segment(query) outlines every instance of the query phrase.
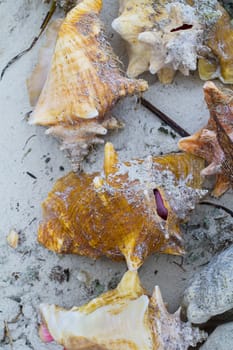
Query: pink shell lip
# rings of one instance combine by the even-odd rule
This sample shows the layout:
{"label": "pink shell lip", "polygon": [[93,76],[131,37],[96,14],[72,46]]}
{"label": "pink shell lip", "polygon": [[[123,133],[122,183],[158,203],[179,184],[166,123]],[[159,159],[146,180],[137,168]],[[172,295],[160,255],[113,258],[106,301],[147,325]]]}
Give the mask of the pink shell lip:
{"label": "pink shell lip", "polygon": [[39,327],[39,335],[42,341],[46,343],[49,343],[53,341],[54,339],[47,328],[44,324],[41,324]]}
{"label": "pink shell lip", "polygon": [[168,209],[165,207],[162,196],[159,190],[158,189],[154,189],[153,192],[155,197],[157,213],[163,220],[167,220],[168,216]]}

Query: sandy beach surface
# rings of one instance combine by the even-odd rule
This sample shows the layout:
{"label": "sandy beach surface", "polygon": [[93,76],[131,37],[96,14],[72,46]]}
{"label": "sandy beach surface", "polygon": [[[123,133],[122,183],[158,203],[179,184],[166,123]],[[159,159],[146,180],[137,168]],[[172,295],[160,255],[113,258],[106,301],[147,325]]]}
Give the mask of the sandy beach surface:
{"label": "sandy beach surface", "polygon": [[[110,288],[114,288],[126,270],[125,262],[116,263],[104,258],[94,261],[86,257],[74,256],[60,256],[39,245],[37,241],[37,228],[42,217],[40,204],[56,180],[71,170],[70,162],[60,150],[56,140],[45,135],[45,128],[27,125],[26,114],[31,111],[26,86],[26,81],[37,61],[38,52],[44,40],[42,36],[31,51],[26,54],[9,68],[0,82],[1,109],[0,146],[0,248],[0,349],[5,350],[50,350],[61,348],[53,343],[47,345],[42,343],[38,336],[38,305],[42,302],[53,303],[66,307],[82,304]],[[186,252],[185,258],[155,254],[148,258],[139,273],[144,286],[151,292],[155,284],[159,285],[169,309],[172,313],[179,307],[183,291],[191,276],[218,251],[233,242],[232,233],[233,225],[232,218],[225,212],[214,207],[198,205],[188,224],[183,227]],[[113,142],[122,160],[160,154],[178,150],[177,143],[180,137],[154,115],[138,103],[136,97],[122,100],[114,109],[113,114],[125,123],[124,130],[107,135],[105,140]],[[166,86],[161,86],[156,77],[148,74],[143,76],[150,82],[150,88],[145,97],[172,118],[191,134],[204,125],[210,116],[203,99],[202,83],[196,73],[186,78],[178,74],[173,84]],[[33,39],[39,32],[41,23],[50,7],[39,0],[1,0],[0,5],[0,66],[1,70],[11,58],[29,46]],[[108,36],[115,51],[123,62],[127,62],[125,46],[120,37],[111,29],[111,22],[117,16],[118,2],[111,0],[105,0],[101,17],[106,26]],[[84,170],[89,171],[101,169],[103,161],[103,146],[97,146],[90,154],[84,164]],[[15,230],[19,235],[19,246],[15,249],[11,248],[6,241],[10,230]],[[232,193],[228,192],[218,202],[232,209]],[[57,11],[54,17],[62,16],[62,11]],[[210,187],[212,182],[208,181],[206,185]]]}

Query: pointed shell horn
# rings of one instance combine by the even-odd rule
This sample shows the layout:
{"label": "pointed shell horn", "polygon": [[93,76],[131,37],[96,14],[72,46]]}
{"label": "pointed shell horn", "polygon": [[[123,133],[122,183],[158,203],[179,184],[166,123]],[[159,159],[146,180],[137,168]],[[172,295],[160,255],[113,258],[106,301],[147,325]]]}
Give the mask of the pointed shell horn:
{"label": "pointed shell horn", "polygon": [[118,155],[114,148],[113,144],[109,142],[107,143],[106,143],[104,151],[104,170],[106,177],[111,174],[115,173],[116,169],[116,166],[118,162]]}

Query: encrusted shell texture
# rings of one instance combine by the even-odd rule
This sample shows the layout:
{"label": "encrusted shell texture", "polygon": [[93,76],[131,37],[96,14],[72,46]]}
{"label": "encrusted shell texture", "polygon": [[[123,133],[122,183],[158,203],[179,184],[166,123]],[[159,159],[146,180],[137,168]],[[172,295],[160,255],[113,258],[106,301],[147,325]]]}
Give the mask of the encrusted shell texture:
{"label": "encrusted shell texture", "polygon": [[205,158],[209,166],[202,170],[202,175],[216,175],[217,178],[213,195],[217,197],[221,195],[233,185],[233,94],[232,90],[225,89],[223,90],[218,89],[212,82],[207,82],[204,86],[205,99],[210,113],[210,117],[207,125],[193,135],[189,137],[184,138],[179,141],[179,145],[180,149],[190,153]]}
{"label": "encrusted shell texture", "polygon": [[157,73],[160,81],[163,83],[171,83],[177,70],[186,75],[197,68],[198,57],[201,57],[199,68],[200,77],[205,80],[212,78],[218,77],[223,81],[227,83],[233,83],[233,77],[232,72],[233,56],[232,43],[233,31],[228,13],[224,10],[216,0],[207,0],[203,1],[197,0],[191,1],[176,0],[178,1],[162,0],[121,0],[120,4],[119,17],[114,20],[112,24],[113,28],[118,32],[127,43],[129,59],[129,63],[127,72],[130,77],[135,77],[148,70],[153,74]]}
{"label": "encrusted shell texture", "polygon": [[199,55],[204,56],[199,59],[198,64],[198,69],[201,80],[210,80],[215,78],[219,78],[223,83],[229,84],[233,84],[233,28],[230,16],[223,8],[220,8],[221,12],[221,16],[206,34],[204,41],[204,47],[202,53]]}
{"label": "encrusted shell texture", "polygon": [[[110,110],[119,99],[129,94],[144,92],[148,86],[145,81],[128,79],[122,73],[119,62],[105,36],[103,26],[99,18],[99,13],[102,7],[102,0],[83,0],[69,12],[63,21],[52,25],[49,29],[48,40],[40,53],[39,62],[28,82],[28,86],[31,102],[35,107],[30,119],[30,123],[49,127],[46,134],[51,134],[58,138],[62,141],[62,149],[66,149],[71,158],[74,170],[78,170],[81,161],[88,152],[90,145],[104,142],[98,135],[105,135],[108,129],[116,129],[123,125],[109,115]],[[52,59],[50,57],[54,41],[56,43]]]}
{"label": "encrusted shell texture", "polygon": [[184,311],[187,315],[188,320],[193,323],[198,324],[204,323],[212,317],[223,313],[233,308],[233,245],[212,259],[207,266],[203,268],[200,272],[196,274],[185,292],[182,304]]}
{"label": "encrusted shell texture", "polygon": [[46,340],[42,333],[50,333],[50,340],[54,339],[58,343],[62,345],[68,350],[88,349],[117,350],[186,350],[190,346],[195,346],[198,342],[202,342],[206,337],[205,333],[197,328],[192,327],[190,323],[185,323],[180,320],[180,309],[174,314],[169,314],[163,302],[159,287],[155,287],[152,297],[150,297],[140,284],[139,278],[136,272],[127,271],[118,286],[115,290],[107,292],[94,299],[84,306],[77,307],[67,310],[54,305],[41,304],[40,309],[43,324],[43,328],[40,332],[42,339]]}
{"label": "encrusted shell texture", "polygon": [[180,223],[186,221],[188,213],[194,208],[195,204],[207,191],[201,190],[202,180],[200,173],[204,166],[202,159],[185,154],[171,154],[159,157],[150,157],[143,159],[120,163],[112,144],[106,143],[105,152],[104,172],[100,173],[75,175],[71,173],[57,181],[47,198],[43,203],[43,220],[39,228],[38,237],[39,242],[48,248],[59,253],[73,253],[90,256],[94,258],[105,255],[115,260],[125,258],[130,269],[137,269],[148,255],[154,252],[160,252],[172,254],[183,254]]}

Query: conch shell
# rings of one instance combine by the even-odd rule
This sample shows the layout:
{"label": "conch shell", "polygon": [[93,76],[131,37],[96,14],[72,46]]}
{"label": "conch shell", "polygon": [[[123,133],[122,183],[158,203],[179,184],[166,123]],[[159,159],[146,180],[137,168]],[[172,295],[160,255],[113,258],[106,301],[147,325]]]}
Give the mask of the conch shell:
{"label": "conch shell", "polygon": [[227,249],[214,257],[203,269],[194,276],[184,294],[184,297],[182,303],[183,312],[187,315],[188,320],[193,323],[200,324],[204,323],[214,316],[222,314],[233,309],[233,297],[232,299],[233,291],[233,245]]}
{"label": "conch shell", "polygon": [[[114,54],[110,45],[106,40],[102,24],[99,18],[99,13],[102,7],[102,0],[83,0],[69,12],[62,23],[58,21],[49,28],[48,40],[40,54],[40,60],[28,82],[28,86],[31,103],[35,108],[30,119],[30,123],[49,127],[46,133],[54,135],[62,141],[61,149],[66,149],[71,158],[74,170],[78,169],[81,161],[88,152],[89,146],[95,143],[104,143],[97,135],[105,135],[108,129],[115,129],[121,127],[121,123],[107,114],[117,101],[128,94],[140,93],[148,89],[148,84],[142,80],[134,80],[125,78],[120,70],[118,58]],[[50,53],[56,40],[54,53],[51,62]]]}
{"label": "conch shell", "polygon": [[222,8],[221,9],[222,15],[214,25],[211,30],[206,36],[204,43],[204,47],[209,48],[205,52],[204,56],[199,59],[198,63],[198,67],[199,75],[202,80],[210,80],[215,78],[219,78],[223,83],[229,84],[233,84],[233,29],[231,19],[228,13]]}
{"label": "conch shell", "polygon": [[213,349],[222,350],[232,350],[233,338],[233,322],[229,322],[219,326],[211,334],[208,339],[205,343],[200,349],[201,350],[215,350]]}
{"label": "conch shell", "polygon": [[57,181],[49,195],[42,205],[43,209],[43,221],[39,227],[38,238],[39,242],[48,248],[59,253],[72,253],[86,255],[95,258],[104,255],[115,260],[125,257],[129,270],[137,269],[148,255],[154,252],[159,252],[179,255],[183,253],[181,234],[179,224],[185,221],[190,210],[194,208],[195,204],[207,191],[201,190],[202,178],[199,173],[204,166],[204,161],[199,158],[186,154],[171,154],[159,157],[152,157],[120,163],[112,144],[106,143],[105,150],[104,173],[84,174],[77,175],[71,173]]}
{"label": "conch shell", "polygon": [[89,349],[124,350],[186,350],[190,346],[194,346],[198,343],[206,339],[206,333],[192,326],[189,322],[185,323],[180,320],[180,309],[174,314],[169,314],[163,302],[159,287],[155,287],[152,297],[148,296],[148,294],[141,285],[137,272],[127,271],[116,289],[103,294],[81,307],[74,307],[70,310],[66,310],[57,306],[44,304],[40,305],[40,311],[43,323],[39,332],[42,339],[48,342],[54,340],[68,350]]}
{"label": "conch shell", "polygon": [[203,175],[217,175],[216,185],[212,194],[217,197],[221,195],[233,185],[233,94],[232,90],[220,90],[211,82],[207,82],[204,86],[205,99],[210,112],[210,117],[207,125],[192,136],[184,138],[179,141],[179,145],[180,149],[190,153],[205,158],[209,165],[200,173]]}
{"label": "conch shell", "polygon": [[232,64],[233,66],[233,56],[232,43],[233,31],[228,13],[220,6],[216,0],[212,1],[199,1],[179,0],[175,1],[165,0],[120,0],[120,6],[119,17],[113,21],[112,26],[122,37],[127,43],[128,48],[129,62],[127,73],[129,77],[136,77],[140,74],[148,70],[153,74],[157,73],[159,80],[163,83],[171,83],[174,77],[176,71],[180,71],[183,75],[188,75],[190,71],[196,70],[197,66],[198,57],[203,57],[200,62],[199,67],[200,77],[205,80],[210,78],[210,69],[212,78],[217,77],[227,83],[233,83]]}

